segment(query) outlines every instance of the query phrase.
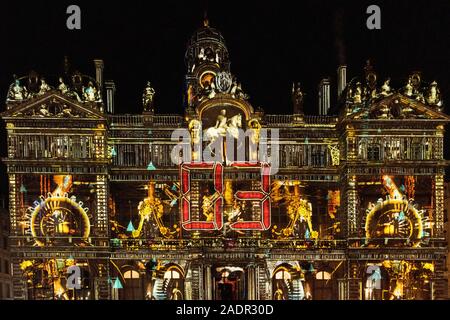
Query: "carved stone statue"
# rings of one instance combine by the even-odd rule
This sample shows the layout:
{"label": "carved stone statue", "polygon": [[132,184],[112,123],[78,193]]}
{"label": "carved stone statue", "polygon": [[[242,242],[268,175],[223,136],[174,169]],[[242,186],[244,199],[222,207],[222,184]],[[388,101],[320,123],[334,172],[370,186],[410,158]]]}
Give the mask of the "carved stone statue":
{"label": "carved stone statue", "polygon": [[409,97],[411,97],[413,94],[413,89],[411,77],[410,78],[409,76],[408,81],[405,87],[404,88],[404,94]]}
{"label": "carved stone statue", "polygon": [[192,143],[194,143],[195,144],[200,142],[200,138],[201,122],[198,120],[194,119],[190,121],[188,127],[191,134]]}
{"label": "carved stone statue", "polygon": [[440,91],[437,85],[437,81],[433,81],[428,89],[426,100],[427,103],[433,105],[442,106],[442,103]]}
{"label": "carved stone statue", "polygon": [[188,87],[187,92],[187,103],[189,107],[193,106],[194,102],[195,94],[194,95],[194,90],[192,85],[191,83]]}
{"label": "carved stone statue", "polygon": [[208,98],[210,98],[211,99],[215,97],[216,93],[216,87],[213,80],[209,84],[209,91]]}
{"label": "carved stone statue", "polygon": [[293,82],[292,91],[292,96],[293,110],[294,114],[303,114],[303,105],[304,95],[302,91],[301,90],[300,83],[297,83],[296,86]]}
{"label": "carved stone statue", "polygon": [[248,99],[249,97],[243,90],[240,82],[238,82],[237,85],[236,90],[236,94],[235,94],[237,98],[244,99]]}
{"label": "carved stone statue", "polygon": [[205,61],[207,58],[205,54],[205,52],[204,48],[201,48],[199,53],[198,55],[198,59],[201,61]]}
{"label": "carved stone statue", "polygon": [[41,84],[39,90],[38,95],[42,95],[46,93],[47,91],[51,90],[50,86],[47,84],[44,78],[41,79]]}
{"label": "carved stone statue", "polygon": [[152,87],[150,81],[148,81],[143,93],[142,99],[144,110],[145,111],[149,111],[153,112],[154,110],[153,103],[153,99],[155,92],[155,91]]}
{"label": "carved stone statue", "polygon": [[225,136],[227,131],[228,126],[227,123],[226,110],[224,109],[222,109],[217,117],[215,126],[214,127],[221,136]]}
{"label": "carved stone statue", "polygon": [[381,88],[381,96],[388,96],[392,94],[391,92],[390,83],[390,78],[387,78]]}
{"label": "carved stone statue", "polygon": [[230,93],[234,99],[235,98],[236,98],[237,82],[236,78],[233,78],[232,84],[231,87]]}
{"label": "carved stone statue", "polygon": [[68,92],[68,88],[66,84],[65,85],[64,81],[62,77],[59,77],[59,82],[58,89],[61,93],[66,94]]}
{"label": "carved stone statue", "polygon": [[52,115],[49,111],[48,109],[49,109],[47,105],[46,104],[42,104],[40,107],[39,112],[39,116],[42,117],[48,117]]}
{"label": "carved stone statue", "polygon": [[28,96],[27,90],[26,88],[21,86],[20,83],[20,82],[17,78],[14,83],[14,84],[11,85],[8,94],[7,101],[18,101],[26,99]]}
{"label": "carved stone statue", "polygon": [[360,82],[357,82],[356,85],[355,90],[352,96],[353,103],[361,103],[362,101],[362,87]]}
{"label": "carved stone statue", "polygon": [[198,101],[202,101],[207,98],[207,99],[211,99],[215,97],[216,95],[216,86],[213,81],[206,80],[203,85],[204,85],[203,89],[201,89],[201,92],[199,98],[198,96]]}

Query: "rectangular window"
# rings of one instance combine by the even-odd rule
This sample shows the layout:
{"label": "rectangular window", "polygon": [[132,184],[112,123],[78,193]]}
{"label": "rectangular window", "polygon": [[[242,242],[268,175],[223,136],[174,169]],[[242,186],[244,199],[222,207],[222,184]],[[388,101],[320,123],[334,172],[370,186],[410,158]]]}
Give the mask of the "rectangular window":
{"label": "rectangular window", "polygon": [[421,144],[413,144],[412,147],[412,159],[415,160],[423,160],[423,148]]}
{"label": "rectangular window", "polygon": [[380,159],[380,146],[377,144],[372,144],[367,146],[367,159],[371,161],[379,161]]}

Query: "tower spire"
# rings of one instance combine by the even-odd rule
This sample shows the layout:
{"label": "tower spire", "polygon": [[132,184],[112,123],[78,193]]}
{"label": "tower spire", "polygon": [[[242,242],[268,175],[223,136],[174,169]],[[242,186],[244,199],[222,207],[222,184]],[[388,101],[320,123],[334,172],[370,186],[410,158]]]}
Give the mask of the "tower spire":
{"label": "tower spire", "polygon": [[207,13],[207,9],[204,10],[204,14],[203,23],[204,27],[209,27],[209,21]]}

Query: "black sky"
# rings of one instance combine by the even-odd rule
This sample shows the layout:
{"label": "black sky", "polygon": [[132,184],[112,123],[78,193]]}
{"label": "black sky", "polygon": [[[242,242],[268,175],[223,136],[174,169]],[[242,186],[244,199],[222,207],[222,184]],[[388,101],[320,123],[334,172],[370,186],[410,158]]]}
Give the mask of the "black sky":
{"label": "black sky", "polygon": [[[334,80],[341,55],[349,67],[348,79],[360,73],[367,57],[371,59],[381,78],[389,76],[401,86],[412,70],[423,70],[425,81],[437,80],[448,97],[449,77],[450,1],[276,1],[137,1],[50,1],[0,2],[0,37],[2,44],[0,63],[0,99],[3,101],[13,74],[24,75],[32,68],[42,74],[57,74],[62,72],[63,55],[68,55],[73,66],[84,72],[94,74],[92,59],[101,57],[106,62],[105,79],[115,79],[117,87],[117,113],[139,112],[141,93],[147,79],[151,81],[157,91],[156,102],[157,112],[166,113],[182,112],[182,91],[185,71],[184,54],[189,36],[201,25],[204,9],[207,8],[211,25],[219,29],[225,37],[230,54],[232,71],[242,81],[244,89],[250,94],[252,105],[262,107],[269,113],[290,112],[290,90],[292,81],[301,81],[307,94],[307,110],[313,114],[317,108],[317,85],[322,77],[329,76]],[[82,29],[78,31],[66,29],[66,9],[69,4],[78,4],[82,11]],[[379,4],[382,14],[382,30],[368,30],[366,26],[366,9],[369,4]]]}

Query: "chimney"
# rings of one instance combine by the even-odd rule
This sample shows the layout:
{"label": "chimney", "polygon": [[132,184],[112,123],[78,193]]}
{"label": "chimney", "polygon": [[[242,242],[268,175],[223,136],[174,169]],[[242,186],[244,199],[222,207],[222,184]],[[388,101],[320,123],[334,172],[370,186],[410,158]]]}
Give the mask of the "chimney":
{"label": "chimney", "polygon": [[325,78],[320,81],[319,86],[319,115],[327,115],[328,112],[330,108],[330,80],[327,78]]}
{"label": "chimney", "polygon": [[337,79],[338,99],[345,88],[346,86],[346,70],[347,66],[345,65],[340,65],[337,70]]}
{"label": "chimney", "polygon": [[114,81],[110,80],[108,80],[106,81],[105,82],[106,95],[107,105],[107,112],[111,114],[115,113],[114,112],[114,103],[115,93],[116,89]]}
{"label": "chimney", "polygon": [[96,72],[96,81],[101,89],[103,86],[103,74],[104,64],[103,60],[99,59],[95,59],[94,61]]}

